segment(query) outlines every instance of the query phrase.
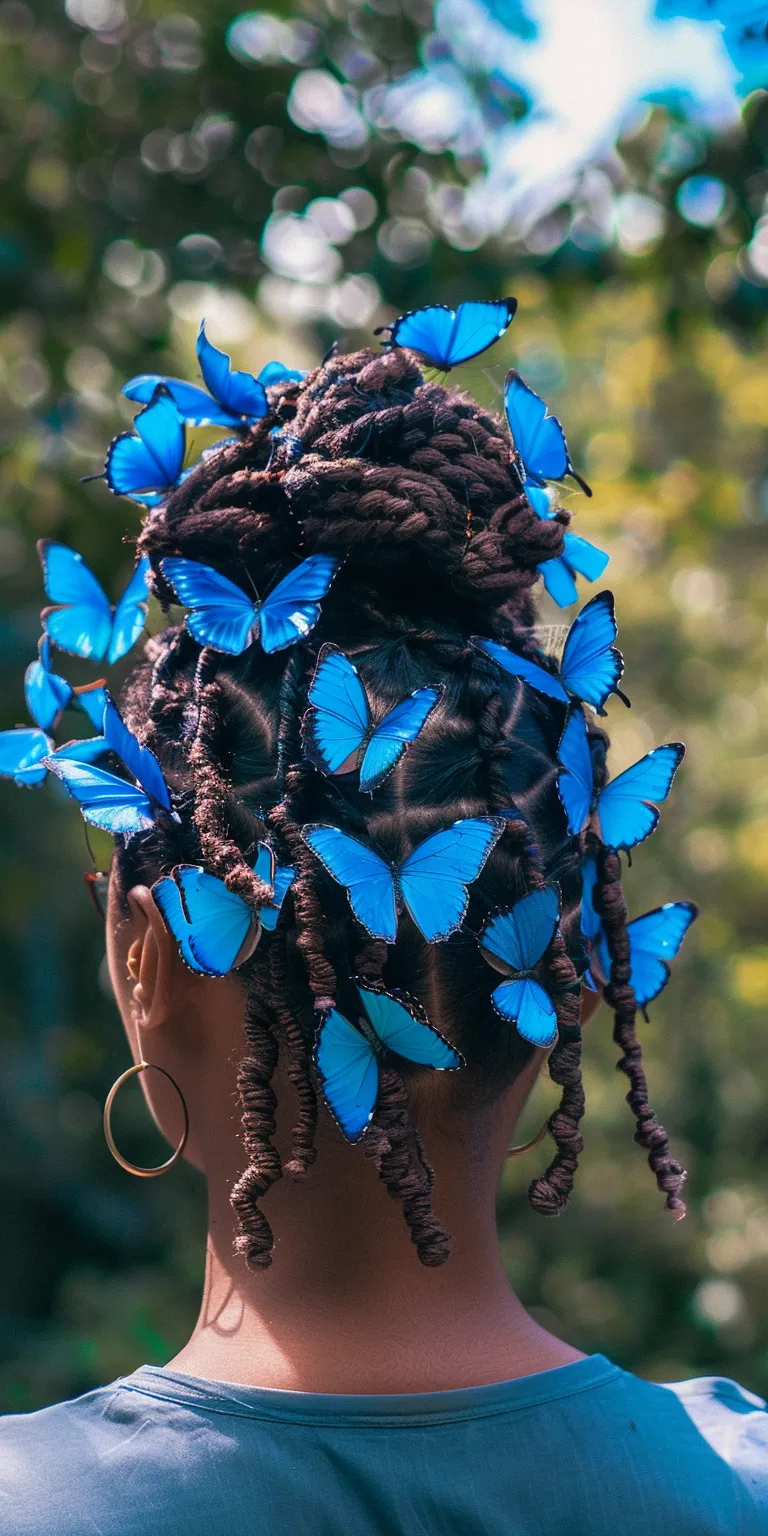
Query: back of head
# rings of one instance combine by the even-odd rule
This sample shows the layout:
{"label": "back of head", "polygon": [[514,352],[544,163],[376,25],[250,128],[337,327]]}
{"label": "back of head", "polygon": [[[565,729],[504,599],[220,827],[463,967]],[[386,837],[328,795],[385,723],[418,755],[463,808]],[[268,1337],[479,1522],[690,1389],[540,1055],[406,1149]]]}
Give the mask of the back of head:
{"label": "back of head", "polygon": [[[568,1198],[582,1145],[580,989],[588,958],[579,920],[584,859],[597,859],[595,897],[611,961],[606,989],[640,1140],[671,1209],[681,1211],[682,1174],[648,1105],[639,1048],[618,854],[600,843],[593,827],[571,836],[558,791],[558,748],[569,709],[500,668],[475,640],[483,636],[541,662],[532,592],[541,562],[561,555],[569,514],[539,518],[527,498],[505,427],[461,393],[426,381],[412,352],[396,347],[331,357],[304,380],[269,388],[269,412],[239,439],[216,448],[145,522],[138,547],[151,560],[154,592],[167,607],[176,600],[163,563],[169,556],[200,562],[261,599],[301,561],[323,553],[340,563],[316,624],[300,643],[269,653],[257,643],[234,656],[198,643],[182,624],[151,639],[122,696],[127,724],[158,755],[181,815],[117,847],[122,887],[169,872],[183,861],[201,864],[257,910],[270,893],[254,868],[255,852],[265,842],[295,874],[278,916],[242,967],[247,1051],[238,1072],[247,1166],[232,1193],[243,1253],[252,1266],[271,1262],[272,1233],[258,1201],[282,1174],[301,1178],[315,1161],[315,1128],[323,1082],[317,1061],[318,1034],[333,1011],[356,1022],[361,1014],[359,987],[407,1000],[415,1016],[431,1020],[465,1064],[440,1080],[446,1104],[456,1112],[495,1099],[528,1061],[535,1047],[492,1002],[493,974],[478,941],[490,919],[548,881],[560,889],[560,921],[537,970],[555,1006],[557,1032],[548,1067],[562,1098],[549,1123],[556,1147],[549,1169],[530,1186],[531,1204],[544,1214],[558,1214]],[[393,943],[363,924],[343,882],[317,856],[306,829],[333,828],[385,861],[399,900],[402,864],[431,835],[465,820],[489,827],[487,856],[447,937],[427,938],[402,900]],[[432,1209],[433,1175],[414,1122],[433,1074],[391,1050],[378,1051],[379,1093],[362,1145],[390,1193],[400,1199],[421,1262],[440,1265],[449,1254],[449,1239]],[[319,668],[338,655],[355,668],[367,705],[359,750],[328,771],[310,695]],[[418,690],[431,690],[422,725],[371,790],[360,787],[360,756],[380,721]],[[292,1149],[283,1165],[274,1144],[276,1064],[283,1054],[297,1097]],[[588,726],[596,784],[605,782],[605,735]]]}

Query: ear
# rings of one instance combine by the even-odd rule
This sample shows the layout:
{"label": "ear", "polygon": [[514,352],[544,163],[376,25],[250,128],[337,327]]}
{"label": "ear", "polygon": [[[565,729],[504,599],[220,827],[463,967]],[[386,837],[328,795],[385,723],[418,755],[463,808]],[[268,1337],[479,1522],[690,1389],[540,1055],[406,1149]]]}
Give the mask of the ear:
{"label": "ear", "polygon": [[175,943],[148,887],[139,885],[128,891],[127,900],[136,934],[129,947],[126,964],[133,986],[133,998],[140,1026],[145,1029],[158,1028],[168,1023],[172,1011],[178,1011],[179,985],[184,985],[186,974]]}

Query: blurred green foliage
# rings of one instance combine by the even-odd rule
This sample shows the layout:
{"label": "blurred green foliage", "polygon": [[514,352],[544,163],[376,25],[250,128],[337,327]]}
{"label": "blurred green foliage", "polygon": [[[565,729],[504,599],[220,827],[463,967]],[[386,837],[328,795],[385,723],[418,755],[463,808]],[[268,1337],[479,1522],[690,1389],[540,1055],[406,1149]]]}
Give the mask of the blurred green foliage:
{"label": "blurred green foliage", "polygon": [[[23,722],[22,673],[38,641],[41,586],[33,540],[50,534],[78,547],[114,594],[130,566],[138,511],[78,477],[98,470],[106,441],[133,414],[117,396],[121,380],[143,368],[193,375],[193,334],[204,311],[212,337],[252,367],[275,355],[304,365],[336,338],[355,344],[402,306],[514,291],[521,309],[504,343],[457,379],[494,407],[512,361],[566,419],[574,460],[594,485],[594,501],[568,495],[580,530],[610,551],[632,711],[611,705],[614,772],[661,740],[685,739],[689,753],[657,836],[639,852],[625,883],[633,915],[672,897],[694,897],[704,911],[643,1034],[652,1098],[689,1170],[687,1221],[670,1224],[633,1138],[605,1011],[591,1024],[586,1048],[587,1148],[571,1211],[552,1225],[528,1210],[524,1187],[546,1149],[510,1166],[499,1203],[506,1262],[524,1300],[555,1332],[659,1380],[715,1370],[768,1393],[768,1141],[765,1018],[768,1001],[768,683],[766,675],[768,392],[760,222],[768,184],[768,97],[759,91],[746,102],[743,127],[715,141],[655,108],[601,170],[600,198],[636,193],[661,210],[648,241],[599,240],[570,205],[553,211],[539,238],[508,235],[469,252],[446,236],[444,210],[469,167],[415,149],[384,130],[350,146],[302,129],[285,110],[296,74],[319,66],[343,79],[353,43],[360,77],[374,81],[412,66],[427,18],[416,4],[315,4],[300,24],[284,8],[283,56],[245,62],[225,45],[234,9],[197,0],[182,15],[148,2],[125,11],[119,0],[72,0],[68,10],[7,0],[0,7],[0,280],[1,726]],[[205,1222],[202,1184],[189,1168],[137,1185],[112,1163],[101,1136],[101,1103],[128,1058],[103,967],[103,938],[79,881],[89,861],[79,816],[53,785],[28,794],[1,784],[0,895],[0,1184],[5,1255],[0,1270],[0,1405],[23,1410],[83,1390],[145,1361],[163,1362],[183,1341],[197,1311]],[[677,210],[676,190],[694,166],[727,185],[724,215],[709,229],[688,224]],[[140,1161],[159,1152],[137,1092],[121,1128]],[[278,216],[294,243],[265,259],[264,222]],[[554,1092],[543,1080],[521,1132],[536,1128]],[[73,663],[67,674],[77,683],[94,672]]]}

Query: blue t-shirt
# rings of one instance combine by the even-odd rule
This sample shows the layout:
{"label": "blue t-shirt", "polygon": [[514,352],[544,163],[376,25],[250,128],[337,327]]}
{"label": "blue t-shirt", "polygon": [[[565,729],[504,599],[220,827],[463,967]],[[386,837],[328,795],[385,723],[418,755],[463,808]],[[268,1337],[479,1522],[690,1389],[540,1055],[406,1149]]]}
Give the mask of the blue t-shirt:
{"label": "blue t-shirt", "polygon": [[768,1411],[764,1402],[730,1381],[713,1377],[660,1387],[631,1376],[598,1355],[541,1374],[476,1388],[421,1394],[358,1396],[303,1394],[212,1382],[149,1366],[75,1400],[0,1421],[0,1532],[5,1536],[757,1536],[768,1536]]}

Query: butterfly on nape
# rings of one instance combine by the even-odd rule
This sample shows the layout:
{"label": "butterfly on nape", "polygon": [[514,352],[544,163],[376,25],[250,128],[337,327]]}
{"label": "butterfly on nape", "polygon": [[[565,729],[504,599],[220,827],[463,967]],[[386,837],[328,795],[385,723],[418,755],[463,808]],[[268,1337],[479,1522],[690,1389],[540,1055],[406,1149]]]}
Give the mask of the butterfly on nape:
{"label": "butterfly on nape", "polygon": [[165,385],[159,383],[150,401],[135,417],[132,430],[121,433],[113,439],[107,451],[104,474],[108,487],[114,494],[124,495],[148,508],[159,505],[190,471],[185,471],[186,435],[184,420]]}
{"label": "butterfly on nape", "polygon": [[557,1038],[557,1015],[551,997],[533,974],[553,939],[560,918],[560,891],[555,884],[547,884],[533,890],[510,909],[491,918],[479,938],[480,949],[487,962],[507,978],[492,993],[492,1002],[499,1015],[515,1024],[520,1035],[536,1047],[549,1048]]}
{"label": "butterfly on nape", "polygon": [[79,803],[82,815],[87,822],[113,834],[130,834],[150,829],[158,817],[165,814],[177,822],[181,819],[173,808],[170,793],[158,761],[150,749],[142,746],[123,722],[107,690],[103,724],[103,732],[107,748],[116,755],[136,782],[131,782],[82,760],[73,754],[54,753],[43,759],[44,766],[59,778],[72,797]]}
{"label": "butterfly on nape", "polygon": [[151,374],[135,376],[125,384],[122,392],[128,399],[142,403],[150,403],[159,387],[163,387],[174,403],[180,416],[191,426],[247,426],[265,416],[268,410],[265,383],[279,382],[271,375],[271,370],[280,370],[280,380],[289,378],[293,372],[276,363],[266,365],[270,372],[267,378],[232,369],[230,357],[207,339],[204,318],[200,324],[197,342],[197,355],[205,389],[176,378]]}
{"label": "butterfly on nape", "polygon": [[576,481],[587,496],[591,498],[592,490],[579,474],[573,469],[563,429],[557,417],[549,414],[546,404],[514,369],[507,376],[504,389],[504,404],[518,463],[525,481],[541,487],[546,481],[559,481],[570,475]]}
{"label": "butterfly on nape", "polygon": [[37,546],[42,567],[45,590],[53,606],[43,609],[41,617],[45,633],[60,650],[97,662],[106,658],[111,665],[130,651],[144,628],[148,606],[149,559],[145,557],[139,561],[121,598],[115,608],[111,605],[100,584],[79,553],[59,543],[42,538]]}
{"label": "butterfly on nape", "polygon": [[336,827],[312,823],[301,828],[301,835],[334,880],[345,887],[355,916],[371,936],[395,943],[399,909],[403,904],[427,942],[444,941],[461,926],[469,901],[468,887],[479,876],[490,853],[504,830],[505,822],[500,816],[462,819],[424,839],[397,868],[391,865],[372,849]]}
{"label": "butterfly on nape", "polygon": [[660,815],[658,808],[667,798],[676,772],[686,752],[682,743],[669,743],[654,749],[598,791],[595,786],[593,764],[586,723],[580,710],[574,708],[569,715],[558,748],[558,789],[571,836],[579,836],[594,813],[601,841],[609,848],[628,851],[646,839],[656,828]]}
{"label": "butterfly on nape", "polygon": [[618,686],[623,673],[623,657],[614,643],[618,633],[612,592],[604,591],[592,598],[575,618],[569,629],[558,668],[554,671],[519,655],[496,641],[478,637],[474,641],[504,669],[548,696],[566,703],[572,698],[588,704],[600,715],[605,715],[604,704],[613,692],[628,706],[628,700]]}
{"label": "butterfly on nape", "polygon": [[190,610],[185,619],[186,628],[199,643],[228,654],[239,655],[258,638],[264,651],[271,654],[305,639],[318,622],[321,613],[320,600],[326,596],[340,563],[338,557],[316,553],[305,560],[278,583],[263,601],[255,600],[234,583],[209,566],[180,557],[167,556],[161,563],[162,572],[180,602]]}
{"label": "butterfly on nape", "polygon": [[168,928],[177,943],[182,959],[193,971],[210,976],[222,976],[239,967],[252,955],[260,936],[259,914],[236,893],[229,890],[222,880],[196,865],[183,864],[175,867],[169,876],[161,877],[152,887],[152,894]]}
{"label": "butterfly on nape", "polygon": [[386,336],[385,347],[401,346],[418,353],[435,369],[444,372],[479,355],[504,335],[516,312],[518,300],[508,297],[498,301],[469,301],[458,305],[456,309],[440,304],[427,306],[408,312],[388,326],[380,327],[374,334]]}
{"label": "butterfly on nape", "polygon": [[373,793],[392,771],[410,743],[416,739],[440,697],[440,689],[433,687],[420,687],[397,704],[373,726],[367,694],[356,667],[334,646],[323,646],[308,694],[309,708],[303,722],[302,737],[307,757],[329,775],[347,775],[359,767],[359,787],[363,793]]}
{"label": "butterfly on nape", "polygon": [[324,1098],[343,1135],[350,1143],[359,1140],[369,1125],[374,1113],[379,1090],[379,1060],[391,1053],[412,1063],[438,1070],[455,1071],[463,1065],[463,1058],[427,1020],[422,1011],[410,1001],[383,990],[373,990],[358,983],[357,989],[363,1011],[359,1029],[334,1007],[329,1010],[321,1023],[315,1048],[314,1059]]}

